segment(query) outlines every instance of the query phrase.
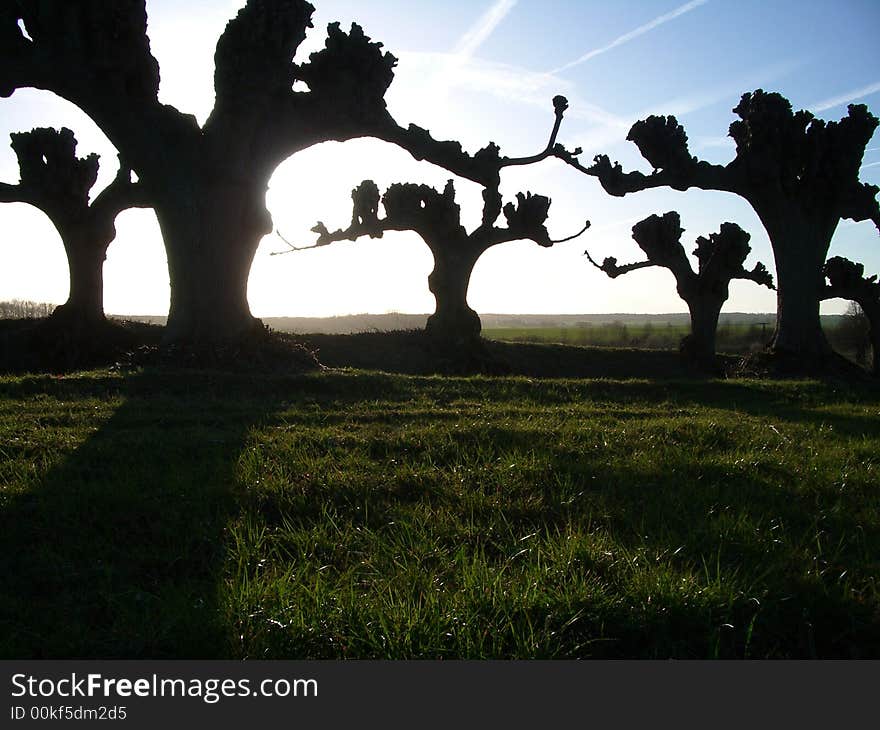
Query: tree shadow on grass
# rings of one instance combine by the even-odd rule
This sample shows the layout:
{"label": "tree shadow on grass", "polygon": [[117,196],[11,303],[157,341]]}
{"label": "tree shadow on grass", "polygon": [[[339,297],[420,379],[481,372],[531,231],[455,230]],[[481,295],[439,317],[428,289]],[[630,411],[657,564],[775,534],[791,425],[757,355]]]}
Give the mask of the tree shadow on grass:
{"label": "tree shadow on grass", "polygon": [[[499,378],[482,376],[465,378],[411,377],[406,380],[381,373],[368,372],[347,374],[329,373],[310,385],[310,392],[316,397],[344,403],[373,397],[407,404],[415,391],[434,407],[445,407],[466,400],[508,402],[518,407],[562,405],[572,403],[598,407],[604,415],[619,418],[640,418],[633,405],[667,406],[670,415],[683,415],[690,409],[716,408],[787,423],[829,427],[843,435],[880,435],[880,384],[847,382],[838,380],[789,382],[692,379],[590,380],[569,379],[535,380],[522,377]],[[839,405],[847,407],[847,414],[835,409]],[[853,413],[852,405],[858,405],[862,413]],[[377,419],[388,417],[381,412],[372,416]]]}
{"label": "tree shadow on grass", "polygon": [[[250,429],[271,413],[275,401],[266,394],[236,387],[234,382],[202,373],[186,373],[179,377],[142,375],[125,377],[27,378],[4,385],[2,395],[45,403],[43,415],[22,422],[20,437],[9,444],[9,463],[52,458],[58,463],[14,491],[5,490],[0,511],[0,571],[4,583],[0,605],[0,655],[9,658],[103,658],[212,657],[224,653],[227,639],[218,617],[217,600],[224,550],[224,530],[235,507],[235,466]],[[76,447],[57,458],[50,454],[59,444],[41,443],[40,429],[51,425],[51,438],[69,437]],[[112,412],[106,420],[66,415],[69,410],[83,407]],[[79,433],[65,431],[65,422],[79,427]],[[106,402],[107,397],[122,399],[116,408]]]}
{"label": "tree shadow on grass", "polygon": [[[684,410],[696,404],[766,415],[785,407],[794,422],[830,395],[823,385],[807,385],[765,393],[762,385],[705,383],[531,382],[525,379],[396,378],[371,374],[326,374],[302,379],[202,373],[56,378],[42,376],[0,383],[0,396],[44,410],[22,421],[23,442],[4,446],[12,463],[37,462],[54,448],[39,438],[71,438],[54,466],[3,497],[0,515],[0,655],[11,658],[135,657],[538,656],[879,656],[880,642],[875,598],[857,593],[880,548],[875,509],[865,485],[837,495],[834,485],[798,489],[797,475],[701,461],[683,445],[676,472],[586,451],[587,438],[561,446],[551,426],[526,430],[503,414],[467,421],[488,399],[517,409],[592,401],[611,423],[626,415],[663,420],[662,402]],[[254,585],[236,585],[229,529],[242,529],[254,524],[254,560],[243,573]],[[83,424],[73,407],[113,412],[87,435],[65,431],[65,424]],[[658,561],[669,570],[640,577],[632,561]],[[872,431],[868,416],[843,418],[835,427]],[[460,409],[464,428],[436,438]],[[252,480],[238,484],[246,444]],[[697,571],[698,591],[678,588]],[[461,573],[486,570],[468,586]],[[529,547],[541,540],[554,557]],[[409,417],[400,409],[419,400]],[[241,603],[231,594],[252,591]],[[278,435],[291,424],[302,431]],[[266,443],[250,438],[257,427]],[[566,534],[577,546],[564,549]]]}

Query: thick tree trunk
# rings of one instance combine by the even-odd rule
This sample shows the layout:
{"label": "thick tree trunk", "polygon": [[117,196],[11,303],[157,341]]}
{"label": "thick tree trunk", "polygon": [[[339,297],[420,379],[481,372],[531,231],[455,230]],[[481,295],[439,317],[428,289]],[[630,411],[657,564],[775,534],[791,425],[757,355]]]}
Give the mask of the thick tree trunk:
{"label": "thick tree trunk", "polygon": [[157,203],[156,210],[167,252],[171,290],[171,301],[166,333],[167,342],[220,343],[238,340],[261,327],[260,321],[252,316],[247,299],[247,286],[251,265],[261,238],[271,231],[271,220],[265,208],[265,188],[221,181],[170,194]]}
{"label": "thick tree trunk", "polygon": [[704,297],[695,296],[687,300],[691,323],[691,333],[683,339],[681,347],[682,353],[690,360],[701,365],[711,365],[715,363],[717,326],[723,301],[713,297]]}
{"label": "thick tree trunk", "polygon": [[56,309],[53,315],[53,319],[77,326],[88,326],[103,322],[105,318],[103,300],[103,267],[109,242],[103,242],[92,230],[80,230],[73,233],[63,231],[62,236],[67,258],[69,273],[69,295],[67,301]]}
{"label": "thick tree trunk", "polygon": [[435,298],[435,312],[429,317],[426,328],[427,333],[445,344],[456,345],[464,345],[471,344],[479,339],[481,324],[478,314],[467,304],[467,292],[472,271],[480,253],[464,252],[456,248],[451,250],[437,247],[432,249],[435,266],[428,280],[430,290]]}
{"label": "thick tree trunk", "polygon": [[776,264],[777,296],[777,311],[776,330],[770,346],[775,353],[801,356],[812,359],[827,357],[832,351],[821,328],[819,306],[824,284],[822,270],[836,225],[809,220],[803,215],[790,213],[764,222],[770,236]]}
{"label": "thick tree trunk", "polygon": [[880,377],[880,304],[873,302],[864,302],[860,304],[869,322],[869,337],[872,351],[871,356],[870,370],[874,377]]}

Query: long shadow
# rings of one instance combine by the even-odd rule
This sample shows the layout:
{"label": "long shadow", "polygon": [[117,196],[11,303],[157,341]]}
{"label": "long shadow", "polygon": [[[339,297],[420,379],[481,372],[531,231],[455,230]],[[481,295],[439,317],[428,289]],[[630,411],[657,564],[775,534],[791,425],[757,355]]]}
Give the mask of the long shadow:
{"label": "long shadow", "polygon": [[[313,395],[336,400],[340,403],[373,397],[407,404],[415,390],[435,405],[445,406],[460,400],[504,400],[521,406],[562,404],[575,402],[599,404],[610,415],[634,417],[633,404],[668,403],[671,410],[710,407],[788,422],[817,426],[829,426],[844,435],[880,434],[880,384],[833,381],[809,381],[797,382],[682,379],[614,380],[587,380],[567,379],[534,381],[520,377],[437,378],[433,377],[416,377],[404,381],[389,375],[372,372],[356,376],[328,374],[309,386]],[[827,407],[836,404],[861,406],[862,413],[841,413]],[[613,413],[614,406],[625,407],[625,411]]]}
{"label": "long shadow", "polygon": [[535,344],[482,340],[474,348],[442,348],[422,331],[367,332],[348,335],[310,334],[298,336],[311,349],[316,350],[320,361],[328,367],[346,367],[410,375],[443,374],[475,374],[516,375],[541,378],[636,378],[640,377],[675,378],[699,375],[683,365],[678,352],[670,350],[642,350],[631,348],[584,347],[558,344]]}
{"label": "long shadow", "polygon": [[[618,419],[621,407],[649,401],[733,407],[764,416],[786,406],[789,420],[823,418],[807,410],[829,394],[826,385],[796,387],[768,402],[760,384],[530,382],[524,379],[395,378],[367,373],[283,379],[204,373],[63,378],[41,376],[0,383],[0,398],[47,405],[39,424],[24,424],[20,440],[2,447],[19,464],[61,450],[57,463],[17,492],[0,492],[0,656],[11,658],[112,657],[207,657],[236,655],[219,598],[228,543],[227,526],[244,509],[254,510],[268,527],[320,532],[328,517],[381,534],[419,508],[453,510],[472,530],[430,522],[439,546],[483,554],[499,566],[522,547],[516,536],[604,530],[622,551],[652,550],[689,570],[703,558],[717,556],[714,568],[723,579],[754,570],[761,608],[744,596],[734,607],[707,608],[706,602],[673,601],[664,614],[617,602],[612,608],[583,605],[583,618],[569,627],[570,606],[548,602],[523,606],[515,621],[554,626],[566,635],[566,656],[644,656],[648,646],[658,656],[695,656],[717,637],[719,656],[743,656],[746,647],[763,656],[879,656],[880,632],[873,603],[822,577],[806,580],[799,539],[821,531],[834,550],[818,555],[817,569],[836,575],[865,569],[865,554],[880,545],[880,537],[863,489],[838,495],[834,489],[798,491],[794,474],[739,471],[684,459],[675,475],[600,458],[560,445],[551,430],[539,436],[496,421],[448,438],[448,445],[380,439],[333,444],[326,434],[305,435],[319,452],[343,447],[363,451],[364,463],[410,462],[423,469],[424,481],[379,472],[335,483],[311,476],[306,488],[243,494],[237,482],[238,460],[254,426],[296,424],[340,422],[339,410],[356,404],[363,426],[407,427],[414,419],[386,413],[419,397],[429,419],[431,408],[493,400],[523,407],[593,400]],[[482,507],[463,495],[458,468],[463,454],[479,454],[480,465],[505,454],[542,453],[545,457],[514,491],[489,496]],[[358,625],[324,627],[323,617],[310,634],[277,636],[261,656],[335,656],[319,640],[325,631],[357,632]],[[120,404],[86,436],[71,434],[72,448],[39,442],[42,427],[55,437],[67,435],[64,403],[107,410],[107,397]],[[622,572],[593,555],[575,555],[568,571],[582,570],[613,586]],[[356,529],[326,547],[343,560],[361,560]],[[877,433],[868,416],[840,418],[836,427]],[[774,524],[787,532],[785,555],[772,555]],[[466,490],[495,489],[498,485],[474,475]],[[877,397],[868,393],[862,402],[873,407]]]}
{"label": "long shadow", "polygon": [[[0,491],[0,574],[4,579],[0,604],[0,656],[7,658],[105,658],[210,657],[225,653],[226,640],[216,606],[224,547],[223,532],[235,507],[235,472],[237,459],[251,427],[269,416],[277,400],[204,372],[173,375],[62,379],[34,377],[7,384],[0,395],[45,404],[45,416],[23,422],[20,437],[4,447],[14,463],[51,458],[58,461],[44,475],[28,480],[24,489]],[[87,407],[104,413],[108,397],[122,400],[107,419],[91,418],[94,430],[71,451],[56,443],[41,443],[40,427],[53,424],[52,436],[66,437],[65,408]],[[69,435],[73,444],[82,440],[82,433]],[[82,417],[70,419],[82,428]]]}

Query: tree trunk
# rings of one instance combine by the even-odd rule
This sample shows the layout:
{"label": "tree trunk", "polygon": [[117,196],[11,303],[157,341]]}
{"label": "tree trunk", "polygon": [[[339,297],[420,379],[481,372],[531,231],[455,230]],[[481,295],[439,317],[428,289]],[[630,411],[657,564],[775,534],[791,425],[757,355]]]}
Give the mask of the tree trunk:
{"label": "tree trunk", "polygon": [[691,324],[691,333],[682,340],[681,351],[688,359],[700,365],[714,365],[716,352],[716,341],[717,327],[721,308],[724,301],[713,297],[701,296],[695,296],[686,300],[689,308]]}
{"label": "tree trunk", "polygon": [[481,324],[478,314],[467,304],[467,291],[472,270],[481,252],[463,252],[457,247],[451,249],[432,247],[435,266],[428,279],[429,287],[435,298],[435,312],[429,317],[426,328],[427,333],[446,344],[457,345],[471,344],[480,338]]}
{"label": "tree trunk", "polygon": [[78,326],[88,326],[103,322],[105,318],[103,300],[103,267],[109,242],[98,240],[92,230],[83,229],[72,233],[68,231],[62,232],[62,238],[65,248],[69,272],[69,295],[67,301],[53,312],[53,319]]}
{"label": "tree trunk", "polygon": [[830,356],[831,349],[821,328],[819,306],[824,284],[822,270],[836,225],[808,219],[802,214],[790,213],[775,216],[769,221],[762,217],[769,234],[775,258],[777,287],[777,312],[776,329],[770,348],[776,353],[802,356],[812,359]]}
{"label": "tree trunk", "polygon": [[872,374],[876,377],[880,377],[880,304],[873,302],[865,302],[859,304],[868,320],[869,326],[869,337],[872,350],[870,368]]}
{"label": "tree trunk", "polygon": [[164,239],[168,260],[171,291],[170,308],[165,339],[170,342],[203,343],[219,343],[237,340],[260,328],[262,323],[251,315],[247,299],[247,286],[251,265],[261,238],[271,231],[271,220],[265,208],[265,187],[221,181],[169,192],[157,203],[155,208]]}

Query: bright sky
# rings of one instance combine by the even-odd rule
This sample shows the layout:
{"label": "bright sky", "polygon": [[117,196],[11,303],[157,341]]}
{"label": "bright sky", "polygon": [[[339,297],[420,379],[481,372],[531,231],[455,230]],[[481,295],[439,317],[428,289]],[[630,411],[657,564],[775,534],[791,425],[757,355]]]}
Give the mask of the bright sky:
{"label": "bright sky", "polygon": [[[873,0],[694,0],[680,5],[676,0],[445,0],[369,0],[315,0],[315,26],[300,51],[302,57],[322,46],[327,22],[356,20],[400,60],[387,100],[399,123],[417,122],[438,138],[458,138],[472,153],[493,139],[511,157],[541,150],[553,121],[551,97],[562,92],[571,102],[559,139],[569,147],[584,146],[584,161],[603,151],[630,169],[650,170],[633,145],[624,140],[631,123],[651,113],[675,113],[688,132],[693,154],[723,164],[733,157],[733,143],[725,136],[741,93],[757,88],[784,93],[795,105],[832,121],[846,114],[846,104],[858,100],[880,115],[880,4]],[[613,281],[590,266],[581,253],[630,261],[642,258],[629,229],[641,217],[674,209],[680,211],[688,251],[698,235],[716,231],[724,220],[736,221],[752,234],[753,257],[775,269],[766,235],[749,205],[732,195],[708,192],[647,191],[622,198],[606,196],[597,182],[552,159],[535,166],[506,170],[502,190],[509,199],[522,189],[551,196],[549,229],[555,238],[567,237],[589,218],[594,226],[581,238],[546,250],[526,241],[500,245],[481,257],[471,281],[469,301],[477,311],[502,313],[685,312],[668,271],[643,269]],[[415,234],[400,233],[283,256],[269,256],[285,246],[276,235],[266,236],[254,260],[248,296],[255,315],[321,316],[366,312],[430,312],[434,304],[426,283],[432,264],[428,249]],[[316,147],[292,157],[275,171],[266,200],[277,230],[299,246],[312,242],[311,226],[320,219],[333,229],[350,221],[350,189],[369,176],[383,189],[394,181],[425,182],[441,188],[450,175],[379,141],[364,140]],[[161,99],[204,121],[213,105],[213,51],[216,39],[244,0],[148,0],[149,36],[161,69]],[[59,237],[43,214],[23,204],[0,204],[0,300],[16,298],[60,303],[68,296],[66,263]],[[106,311],[119,314],[166,314],[169,298],[165,253],[153,211],[130,211],[121,214],[105,267]],[[7,134],[40,126],[71,127],[78,138],[80,155],[97,151],[103,163],[95,194],[116,174],[115,149],[84,113],[46,92],[23,90],[0,102],[0,181],[17,182],[18,168]],[[880,241],[872,223],[841,223],[831,252],[864,262],[869,272],[880,273]],[[775,294],[748,282],[734,282],[725,311],[775,311]],[[457,180],[458,199],[469,227],[479,220],[480,188]],[[861,180],[880,185],[880,133],[865,154]],[[823,313],[844,311],[844,302],[824,303]]]}

